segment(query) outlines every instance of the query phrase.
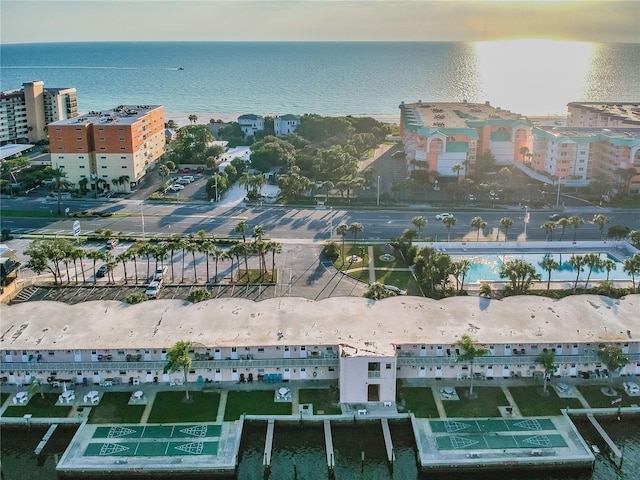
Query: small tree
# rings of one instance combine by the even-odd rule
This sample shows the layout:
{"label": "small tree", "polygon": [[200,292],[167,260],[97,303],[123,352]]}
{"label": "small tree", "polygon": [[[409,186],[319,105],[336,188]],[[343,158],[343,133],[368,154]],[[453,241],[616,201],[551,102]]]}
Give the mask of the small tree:
{"label": "small tree", "polygon": [[481,217],[477,216],[478,217],[475,217],[471,220],[470,225],[477,230],[477,238],[476,240],[478,243],[479,239],[480,231],[485,229],[487,225],[487,224]]}
{"label": "small tree", "polygon": [[130,304],[132,305],[136,304],[141,303],[148,300],[147,296],[142,292],[135,292],[126,297],[126,298],[125,302]]}
{"label": "small tree", "polygon": [[167,350],[167,362],[164,368],[164,373],[173,373],[182,370],[184,376],[185,396],[185,401],[189,403],[190,399],[187,382],[188,372],[191,366],[192,362],[190,355],[190,351],[192,347],[192,343],[188,341],[178,341],[175,345]]}
{"label": "small tree", "polygon": [[457,344],[461,351],[461,353],[457,356],[456,361],[458,363],[465,363],[469,364],[470,370],[470,383],[469,398],[475,398],[473,392],[473,386],[474,374],[473,370],[474,362],[477,357],[486,356],[489,352],[489,350],[478,345],[469,335],[465,334],[461,338]]}
{"label": "small tree", "polygon": [[603,235],[603,231],[606,224],[609,223],[610,219],[604,215],[600,214],[595,214],[593,218],[590,222],[591,223],[597,225],[599,229],[600,233],[600,238],[602,241]]}
{"label": "small tree", "polygon": [[542,366],[544,371],[543,380],[543,394],[547,396],[547,376],[555,372],[556,368],[555,363],[555,353],[551,350],[545,349],[535,361]]}
{"label": "small tree", "polygon": [[422,230],[426,225],[428,222],[426,218],[422,216],[416,216],[412,218],[412,223],[416,228],[418,231],[418,239],[420,239]]}
{"label": "small tree", "polygon": [[551,254],[546,254],[540,262],[538,262],[538,265],[545,270],[548,274],[547,286],[547,290],[551,289],[550,288],[550,283],[552,271],[557,270],[560,266],[559,262],[555,261]]}
{"label": "small tree", "polygon": [[507,241],[507,236],[509,228],[514,224],[513,220],[509,217],[502,217],[500,221],[499,225],[504,231],[504,241]]}
{"label": "small tree", "polygon": [[187,301],[194,303],[198,303],[207,300],[211,298],[211,294],[207,289],[203,287],[199,287],[192,290],[187,297]]}
{"label": "small tree", "polygon": [[396,296],[396,294],[388,290],[379,282],[374,282],[376,283],[371,284],[367,291],[365,292],[364,297],[375,300],[379,300],[393,296]]}
{"label": "small tree", "polygon": [[500,278],[508,278],[511,284],[504,289],[507,290],[512,294],[519,295],[523,295],[527,293],[534,281],[540,281],[540,276],[533,265],[526,261],[521,259],[515,259],[517,260],[508,261],[502,264],[499,272]]}
{"label": "small tree", "polygon": [[584,270],[585,260],[583,255],[571,255],[568,263],[573,267],[573,269],[577,271],[576,279],[575,280],[573,289],[575,294],[577,289],[577,285],[581,274]]}
{"label": "small tree", "polygon": [[448,216],[448,217],[443,218],[442,222],[445,226],[447,228],[448,238],[448,242],[450,242],[450,235],[451,229],[456,223],[456,218],[452,216]]}
{"label": "small tree", "polygon": [[613,388],[613,373],[625,366],[630,360],[624,355],[622,349],[619,345],[610,344],[601,346],[598,351],[598,356],[607,367],[609,374],[610,383],[609,388],[609,393],[613,395],[615,394],[615,390]]}
{"label": "small tree", "polygon": [[336,234],[341,236],[342,238],[341,260],[341,264],[344,265],[345,252],[344,247],[345,249],[345,239],[347,232],[348,234],[349,229],[348,225],[344,223],[342,223],[336,227]]}
{"label": "small tree", "polygon": [[486,298],[490,298],[492,293],[491,287],[489,283],[485,282],[482,282],[480,286],[479,295]]}

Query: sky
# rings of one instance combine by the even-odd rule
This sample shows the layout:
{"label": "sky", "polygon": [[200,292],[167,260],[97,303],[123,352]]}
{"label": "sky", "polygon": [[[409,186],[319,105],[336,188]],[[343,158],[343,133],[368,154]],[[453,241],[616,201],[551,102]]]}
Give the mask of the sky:
{"label": "sky", "polygon": [[640,1],[600,0],[545,0],[532,1],[518,0],[482,1],[478,0],[164,0],[1,0],[0,5],[0,40],[3,44],[20,43],[104,41],[488,41],[527,38],[597,42],[640,43]]}

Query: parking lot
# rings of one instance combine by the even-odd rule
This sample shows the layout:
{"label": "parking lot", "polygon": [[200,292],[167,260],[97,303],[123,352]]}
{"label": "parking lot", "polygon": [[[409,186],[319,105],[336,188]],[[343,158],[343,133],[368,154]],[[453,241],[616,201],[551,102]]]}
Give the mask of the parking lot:
{"label": "parking lot", "polygon": [[[319,300],[330,297],[351,296],[363,296],[368,286],[349,277],[336,270],[329,261],[321,257],[322,246],[315,244],[284,244],[282,254],[276,256],[276,267],[279,273],[277,285],[235,285],[230,282],[230,262],[220,262],[218,282],[215,282],[213,261],[210,267],[210,276],[207,282],[205,259],[201,258],[196,261],[197,284],[194,276],[190,253],[185,260],[184,282],[181,268],[182,264],[181,254],[176,253],[174,260],[174,275],[172,280],[170,265],[165,276],[165,284],[157,298],[186,300],[193,289],[206,286],[213,298],[242,298],[259,301],[270,298],[291,296]],[[127,283],[125,283],[123,265],[119,264],[114,271],[115,284],[109,284],[107,277],[93,279],[93,262],[85,260],[83,266],[79,266],[78,281],[76,285],[75,273],[71,264],[69,284],[65,278],[62,285],[32,285],[25,287],[10,303],[19,303],[27,301],[58,301],[69,304],[95,300],[112,300],[123,301],[134,292],[144,292],[153,275],[156,263],[151,259],[149,279],[147,275],[147,259],[137,259],[138,283],[135,283],[133,262],[129,262],[127,269]],[[130,246],[125,241],[114,247],[113,254],[117,255]],[[80,268],[85,271],[85,282],[83,282]],[[97,244],[89,247],[98,249],[105,247]],[[98,261],[96,269],[100,266]]]}

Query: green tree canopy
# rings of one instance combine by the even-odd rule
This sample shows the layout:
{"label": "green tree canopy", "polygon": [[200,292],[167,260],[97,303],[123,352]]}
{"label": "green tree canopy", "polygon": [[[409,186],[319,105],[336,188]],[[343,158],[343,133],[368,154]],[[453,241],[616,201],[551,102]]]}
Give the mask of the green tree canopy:
{"label": "green tree canopy", "polygon": [[186,401],[190,400],[187,382],[188,376],[188,372],[191,366],[192,362],[190,355],[190,351],[192,347],[192,343],[188,341],[183,341],[179,341],[172,347],[167,350],[167,362],[164,368],[164,371],[170,373],[176,372],[181,370],[184,376],[185,396]]}

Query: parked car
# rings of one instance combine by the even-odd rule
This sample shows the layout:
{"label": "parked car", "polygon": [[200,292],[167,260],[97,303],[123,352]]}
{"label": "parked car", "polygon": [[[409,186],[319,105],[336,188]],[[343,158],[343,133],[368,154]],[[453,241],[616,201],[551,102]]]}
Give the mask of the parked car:
{"label": "parked car", "polygon": [[196,177],[188,175],[185,175],[181,177],[182,179],[187,180],[190,182],[194,182]]}
{"label": "parked car", "polygon": [[160,266],[156,268],[154,275],[154,280],[159,281],[157,280],[162,281],[164,276],[165,273],[166,275],[167,270],[167,266]]}
{"label": "parked car", "polygon": [[476,196],[473,194],[469,194],[468,196],[468,200],[471,201],[476,201]]}
{"label": "parked car", "polygon": [[108,239],[106,243],[106,248],[107,250],[111,250],[116,247],[119,243],[119,240],[117,239]]}
{"label": "parked car", "polygon": [[168,188],[168,191],[174,192],[178,192],[182,190],[184,190],[184,186],[179,184],[174,184]]}
{"label": "parked car", "polygon": [[557,221],[563,218],[566,218],[566,216],[562,214],[556,213],[554,214],[552,214],[549,216],[549,220],[556,221]]}
{"label": "parked car", "polygon": [[159,294],[161,287],[161,282],[157,281],[152,281],[149,285],[145,291],[145,295],[150,299],[156,299]]}
{"label": "parked car", "polygon": [[203,173],[205,171],[205,167],[203,166],[198,166],[196,170],[198,174],[199,173]]}
{"label": "parked car", "polygon": [[180,170],[184,173],[189,173],[191,171],[190,167],[185,167]]}
{"label": "parked car", "polygon": [[107,266],[108,265],[104,264],[100,266],[96,272],[96,277],[101,278],[105,276],[107,272]]}
{"label": "parked car", "polygon": [[435,216],[436,220],[442,220],[449,217],[451,217],[453,216],[449,213],[440,213]]}
{"label": "parked car", "polygon": [[193,181],[185,177],[181,177],[176,180],[176,184],[183,185],[187,185],[189,184]]}
{"label": "parked car", "polygon": [[384,285],[385,289],[394,293],[397,295],[406,295],[408,291],[404,290],[403,290],[393,285]]}

